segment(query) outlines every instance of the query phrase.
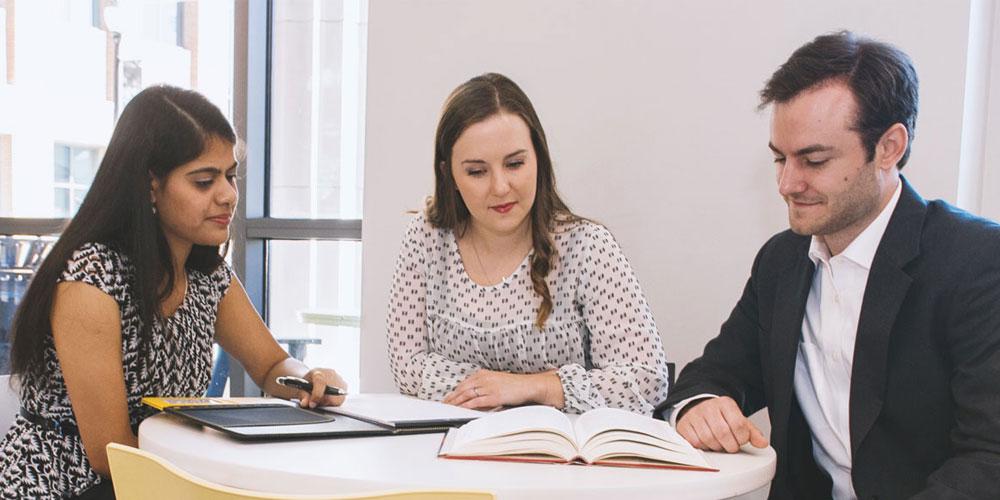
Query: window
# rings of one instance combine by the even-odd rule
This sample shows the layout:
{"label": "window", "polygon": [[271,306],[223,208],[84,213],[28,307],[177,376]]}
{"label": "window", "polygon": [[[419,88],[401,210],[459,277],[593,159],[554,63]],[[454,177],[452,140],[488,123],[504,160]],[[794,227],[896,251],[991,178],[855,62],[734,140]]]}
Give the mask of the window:
{"label": "window", "polygon": [[272,167],[269,189],[272,215],[276,217],[305,218],[358,219],[361,214],[361,169],[358,161],[360,142],[360,44],[358,38],[360,25],[358,1],[296,0],[274,3],[272,22],[270,111],[271,115],[270,159]]}
{"label": "window", "polygon": [[94,8],[98,7],[93,1],[89,2],[77,0],[56,0],[51,3],[52,11],[52,15],[56,20],[81,26],[89,25],[94,27],[93,20],[96,13]]}
{"label": "window", "polygon": [[[245,233],[234,245],[234,267],[242,276],[250,294],[278,341],[311,366],[329,366],[339,371],[352,387],[359,387],[359,325],[361,282],[361,233],[364,76],[367,3],[363,0],[290,0],[278,2],[251,2],[246,8],[245,42],[247,46],[246,121],[238,132],[251,144],[266,144],[263,148],[248,148],[242,211],[245,210]],[[234,378],[233,394],[245,394],[255,392],[249,380]]]}
{"label": "window", "polygon": [[99,152],[96,148],[78,147],[56,144],[54,163],[55,168],[54,179],[54,215],[58,217],[69,217],[78,210],[98,168]]}
{"label": "window", "polygon": [[335,368],[345,379],[349,387],[358,388],[360,379],[359,364],[360,339],[359,322],[361,284],[360,279],[361,243],[356,241],[335,241],[311,239],[297,241],[273,240],[268,243],[268,267],[272,270],[268,280],[268,295],[269,325],[276,338],[293,354],[299,353],[309,366],[325,366]]}

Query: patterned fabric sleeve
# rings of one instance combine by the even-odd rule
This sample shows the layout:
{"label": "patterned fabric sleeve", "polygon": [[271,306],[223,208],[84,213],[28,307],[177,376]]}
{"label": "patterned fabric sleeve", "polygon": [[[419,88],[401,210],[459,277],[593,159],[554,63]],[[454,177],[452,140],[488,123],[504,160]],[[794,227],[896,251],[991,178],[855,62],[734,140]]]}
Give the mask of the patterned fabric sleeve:
{"label": "patterned fabric sleeve", "polygon": [[584,412],[592,408],[608,406],[620,408],[651,416],[654,406],[666,398],[668,386],[668,368],[660,337],[648,305],[632,269],[611,233],[602,226],[592,225],[579,277],[578,299],[589,335],[589,355],[593,368],[589,370],[577,364],[563,365],[558,371],[563,387],[567,412]]}
{"label": "patterned fabric sleeve", "polygon": [[477,365],[452,361],[436,353],[430,351],[427,312],[427,296],[428,278],[426,248],[431,237],[426,229],[423,216],[417,215],[407,229],[395,267],[387,315],[388,348],[390,365],[397,387],[402,393],[432,400],[441,400],[454,386],[479,369]]}
{"label": "patterned fabric sleeve", "polygon": [[125,266],[118,255],[103,244],[95,243],[88,243],[75,250],[68,261],[65,269],[59,279],[61,281],[76,281],[90,285],[113,297],[119,297],[118,292],[122,286],[119,268]]}
{"label": "patterned fabric sleeve", "polygon": [[210,277],[216,288],[219,300],[220,300],[224,297],[230,286],[232,279],[233,272],[228,263],[224,261],[211,273]]}

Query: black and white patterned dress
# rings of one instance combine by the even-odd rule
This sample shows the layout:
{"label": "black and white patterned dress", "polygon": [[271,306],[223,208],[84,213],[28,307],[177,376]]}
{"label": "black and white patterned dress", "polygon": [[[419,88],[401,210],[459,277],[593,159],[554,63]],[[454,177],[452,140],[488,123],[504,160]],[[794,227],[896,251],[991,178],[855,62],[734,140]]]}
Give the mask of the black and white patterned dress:
{"label": "black and white patterned dress", "polygon": [[421,213],[408,226],[396,264],[387,319],[390,363],[399,391],[425,399],[439,400],[479,368],[516,373],[534,373],[556,369],[563,387],[566,412],[579,413],[597,407],[616,407],[647,415],[667,396],[668,370],[662,344],[650,310],[631,267],[608,229],[587,221],[563,225],[553,236],[558,258],[547,279],[554,308],[541,332],[534,324],[541,299],[532,289],[528,257],[512,274],[495,286],[480,286],[466,274],[453,231],[433,228]]}
{"label": "black and white patterned dress", "polygon": [[[96,287],[116,300],[121,313],[122,357],[130,423],[135,428],[149,413],[140,403],[141,397],[150,395],[199,396],[204,394],[210,379],[215,321],[219,304],[230,283],[231,271],[224,263],[210,275],[188,270],[188,289],[181,305],[172,316],[154,326],[152,345],[139,349],[140,321],[133,293],[133,270],[127,256],[101,244],[90,243],[75,251],[61,277],[61,281],[79,281]],[[65,434],[38,426],[19,415],[0,444],[0,498],[56,498],[77,495],[105,480],[91,468],[79,435],[72,433]],[[46,340],[44,376],[28,376],[21,382],[21,406],[30,413],[50,421],[66,422],[75,425],[75,421],[61,370],[50,335]]]}

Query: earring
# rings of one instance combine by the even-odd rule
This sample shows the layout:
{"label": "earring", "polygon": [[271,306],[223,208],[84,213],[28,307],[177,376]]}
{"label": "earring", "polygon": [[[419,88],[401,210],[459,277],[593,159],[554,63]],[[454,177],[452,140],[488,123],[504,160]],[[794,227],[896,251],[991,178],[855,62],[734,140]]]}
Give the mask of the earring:
{"label": "earring", "polygon": [[157,214],[157,209],[155,204],[154,203],[151,207],[152,213],[155,217]]}

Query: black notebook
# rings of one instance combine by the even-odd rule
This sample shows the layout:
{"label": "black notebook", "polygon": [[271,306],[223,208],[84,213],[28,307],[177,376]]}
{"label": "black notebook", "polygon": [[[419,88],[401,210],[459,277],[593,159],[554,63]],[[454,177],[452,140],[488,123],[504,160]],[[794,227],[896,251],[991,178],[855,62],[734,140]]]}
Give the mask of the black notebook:
{"label": "black notebook", "polygon": [[360,437],[428,432],[442,432],[441,428],[417,428],[399,429],[343,415],[335,415],[324,411],[301,408],[296,403],[272,398],[143,398],[144,404],[201,425],[218,430],[233,438],[241,440],[274,440],[308,438]]}

